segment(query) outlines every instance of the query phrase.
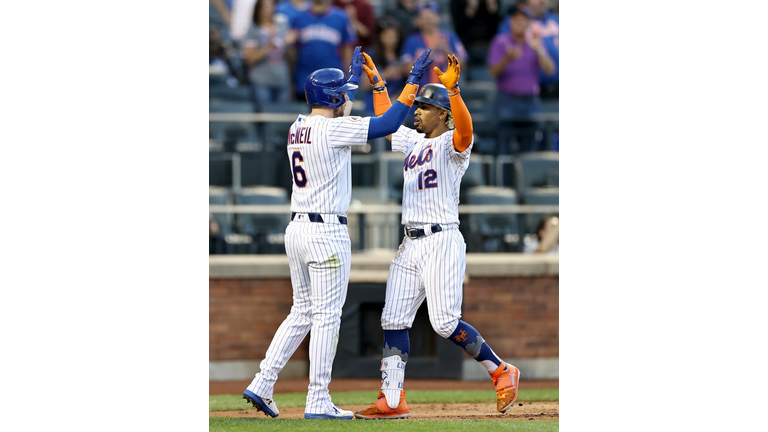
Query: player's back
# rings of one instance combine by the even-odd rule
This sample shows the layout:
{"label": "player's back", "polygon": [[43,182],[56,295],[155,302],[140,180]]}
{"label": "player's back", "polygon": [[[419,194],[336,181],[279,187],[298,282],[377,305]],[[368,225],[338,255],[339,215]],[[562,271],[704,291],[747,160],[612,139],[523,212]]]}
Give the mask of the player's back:
{"label": "player's back", "polygon": [[351,196],[351,145],[362,145],[366,143],[370,118],[352,117],[329,118],[317,115],[313,116],[300,115],[290,128],[287,141],[287,150],[293,176],[293,184],[291,200],[291,211],[302,213],[319,213],[347,215]]}
{"label": "player's back", "polygon": [[419,224],[459,224],[458,211],[460,182],[469,164],[469,157],[472,148],[472,144],[463,152],[456,151],[453,145],[453,130],[448,131],[437,137],[430,139],[412,129],[402,126],[392,137],[392,150],[405,153],[404,168],[404,181],[402,205],[402,223],[407,226]]}

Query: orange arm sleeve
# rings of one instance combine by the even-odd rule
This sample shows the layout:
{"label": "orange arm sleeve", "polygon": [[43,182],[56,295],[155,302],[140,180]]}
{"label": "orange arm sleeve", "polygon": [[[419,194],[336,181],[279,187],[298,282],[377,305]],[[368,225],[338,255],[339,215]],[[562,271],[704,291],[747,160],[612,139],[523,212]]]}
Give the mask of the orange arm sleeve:
{"label": "orange arm sleeve", "polygon": [[453,141],[454,147],[457,151],[462,152],[466,150],[470,145],[472,141],[473,132],[473,128],[471,116],[459,92],[449,97],[450,98],[451,111],[455,127],[453,135]]}
{"label": "orange arm sleeve", "polygon": [[378,117],[383,115],[391,106],[391,102],[386,88],[382,92],[373,92],[373,102],[375,115]]}

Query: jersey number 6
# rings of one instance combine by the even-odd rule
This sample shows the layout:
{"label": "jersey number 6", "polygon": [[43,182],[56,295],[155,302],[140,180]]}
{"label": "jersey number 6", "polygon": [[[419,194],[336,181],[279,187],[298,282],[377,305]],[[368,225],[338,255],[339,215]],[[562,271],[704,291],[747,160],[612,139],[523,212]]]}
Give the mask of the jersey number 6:
{"label": "jersey number 6", "polygon": [[[434,188],[438,187],[437,180],[437,173],[434,169],[430,169],[423,172],[419,173],[418,180],[418,189],[422,190],[425,188]],[[423,181],[421,180],[423,176]]]}
{"label": "jersey number 6", "polygon": [[291,159],[293,170],[293,176],[294,182],[298,188],[302,188],[306,186],[307,180],[305,172],[301,166],[296,163],[297,158],[301,163],[304,160],[300,152],[301,151],[294,151],[292,155]]}

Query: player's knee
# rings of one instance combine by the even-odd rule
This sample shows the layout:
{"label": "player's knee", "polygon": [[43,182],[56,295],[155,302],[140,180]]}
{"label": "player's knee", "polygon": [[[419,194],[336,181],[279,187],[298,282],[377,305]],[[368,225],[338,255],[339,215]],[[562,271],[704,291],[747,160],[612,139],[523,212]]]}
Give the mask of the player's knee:
{"label": "player's knee", "polygon": [[340,321],[341,315],[341,310],[317,310],[313,311],[311,315],[314,322],[331,322]]}
{"label": "player's knee", "polygon": [[446,320],[439,320],[429,319],[435,332],[442,337],[447,339],[452,335],[458,324],[458,319]]}

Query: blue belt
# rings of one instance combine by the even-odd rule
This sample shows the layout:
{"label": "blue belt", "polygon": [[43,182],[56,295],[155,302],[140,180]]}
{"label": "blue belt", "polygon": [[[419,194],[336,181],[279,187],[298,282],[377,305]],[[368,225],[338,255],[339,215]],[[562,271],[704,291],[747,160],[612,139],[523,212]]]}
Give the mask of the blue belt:
{"label": "blue belt", "polygon": [[[307,213],[310,222],[323,223],[325,222],[320,214],[312,213]],[[342,224],[346,225],[347,223],[347,217],[343,216],[339,216],[337,215],[338,220],[340,224]],[[292,212],[291,215],[291,221],[293,221],[296,214],[296,212]]]}
{"label": "blue belt", "polygon": [[[412,239],[416,239],[426,235],[426,233],[424,229],[409,228],[405,227],[405,233],[408,237]],[[432,233],[442,232],[442,228],[439,224],[431,225],[430,229]]]}

